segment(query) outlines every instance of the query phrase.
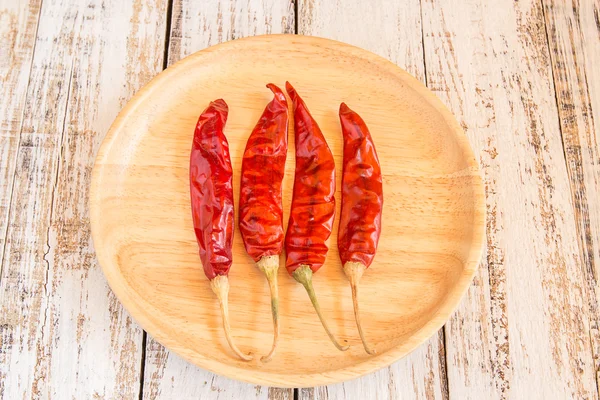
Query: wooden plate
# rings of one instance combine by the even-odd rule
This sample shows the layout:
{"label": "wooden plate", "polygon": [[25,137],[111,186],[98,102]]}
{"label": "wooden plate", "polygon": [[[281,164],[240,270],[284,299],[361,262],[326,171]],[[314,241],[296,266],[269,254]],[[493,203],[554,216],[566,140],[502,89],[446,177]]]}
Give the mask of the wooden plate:
{"label": "wooden plate", "polygon": [[[320,38],[276,34],[233,41],[193,54],[157,76],[131,100],[115,120],[101,148],[94,167],[90,200],[93,238],[98,258],[112,289],[133,317],[159,342],[202,368],[242,381],[282,387],[302,387],[327,384],[351,379],[389,365],[419,346],[444,324],[469,286],[481,256],[484,227],[484,196],[478,166],[468,142],[458,123],[437,97],[412,76],[384,59],[359,48]],[[350,343],[351,349],[343,354],[330,343],[302,287],[281,268],[278,275],[281,300],[281,342],[275,358],[269,363],[238,361],[224,340],[217,301],[201,268],[190,213],[188,166],[193,131],[198,116],[212,99],[224,98],[231,108],[226,128],[235,173],[234,188],[238,192],[241,159],[249,134],[272,95],[265,86],[269,81],[282,86],[289,79],[303,98],[322,129],[335,156],[338,180],[337,211],[339,217],[342,144],[337,108],[343,100],[366,120],[376,144],[384,177],[383,230],[376,259],[361,281],[360,298],[365,333],[378,354],[370,357],[363,351],[354,321],[349,283],[343,274],[336,245],[337,229],[332,233],[326,265],[315,275],[314,285],[335,336]],[[246,253],[238,230],[234,242],[234,264],[230,273],[230,310],[234,337],[241,350],[265,355],[271,347],[272,331],[268,284]],[[295,164],[292,126],[284,187],[285,222],[289,214]]]}

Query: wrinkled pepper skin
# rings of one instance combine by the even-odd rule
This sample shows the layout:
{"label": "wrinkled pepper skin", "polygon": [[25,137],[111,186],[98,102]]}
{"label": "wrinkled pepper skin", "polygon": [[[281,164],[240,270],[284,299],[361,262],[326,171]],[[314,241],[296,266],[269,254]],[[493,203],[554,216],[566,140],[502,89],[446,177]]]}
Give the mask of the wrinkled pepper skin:
{"label": "wrinkled pepper skin", "polygon": [[199,254],[206,275],[209,280],[213,280],[217,275],[227,276],[232,263],[232,249],[234,229],[234,204],[232,180],[233,174],[228,143],[223,131],[228,115],[228,107],[224,100],[220,99],[210,103],[208,107],[200,116],[195,129],[190,159],[190,188],[193,223],[196,236],[199,247]]}
{"label": "wrinkled pepper skin", "polygon": [[288,144],[288,106],[286,97],[282,90],[273,84],[266,85],[274,94],[273,100],[268,104],[250,136],[246,145],[242,163],[239,209],[239,226],[247,252],[256,263],[263,257],[281,254],[284,241],[282,196],[282,188]]}
{"label": "wrinkled pepper skin", "polygon": [[335,212],[335,165],[333,156],[327,143],[319,127],[309,112],[305,104],[296,91],[290,84],[286,82],[286,89],[293,103],[294,115],[296,161],[293,197],[285,243],[287,256],[286,261],[286,269],[291,276],[300,265],[307,265],[314,273],[324,264],[328,250],[326,242],[331,234]]}
{"label": "wrinkled pepper skin", "polygon": [[358,262],[368,268],[371,264],[375,255],[381,232],[381,222],[383,205],[382,175],[379,161],[374,144],[367,126],[359,115],[342,102],[339,114],[342,129],[344,144],[342,190],[342,204],[338,235],[338,247],[342,264],[349,262]]}

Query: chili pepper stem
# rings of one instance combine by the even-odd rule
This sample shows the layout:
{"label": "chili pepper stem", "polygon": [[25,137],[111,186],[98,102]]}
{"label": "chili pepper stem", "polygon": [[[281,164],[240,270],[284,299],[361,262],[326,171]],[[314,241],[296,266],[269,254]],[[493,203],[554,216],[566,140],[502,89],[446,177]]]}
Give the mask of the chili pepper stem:
{"label": "chili pepper stem", "polygon": [[364,348],[367,353],[372,355],[376,354],[375,350],[371,350],[368,345],[363,332],[360,320],[360,314],[358,300],[358,284],[363,274],[366,270],[366,266],[364,264],[357,262],[346,262],[343,269],[350,282],[351,287],[355,318],[360,337]]}
{"label": "chili pepper stem", "polygon": [[349,347],[348,345],[344,346],[340,345],[337,341],[334,336],[331,332],[322,314],[312,283],[312,279],[313,273],[309,266],[305,265],[300,265],[292,274],[293,278],[304,286],[313,305],[316,312],[327,334],[332,342],[338,350],[342,351],[346,351]]}
{"label": "chili pepper stem", "polygon": [[227,276],[222,275],[218,275],[213,279],[211,281],[211,287],[213,291],[217,296],[219,303],[223,322],[223,326],[228,344],[235,353],[239,357],[245,361],[249,361],[254,358],[250,355],[243,354],[236,346],[231,336],[231,330],[229,322],[228,302],[229,284]]}
{"label": "chili pepper stem", "polygon": [[277,347],[279,335],[279,320],[278,316],[279,312],[278,294],[277,275],[279,264],[279,256],[275,255],[270,256],[263,256],[257,263],[257,267],[265,274],[270,288],[271,298],[271,307],[274,331],[274,338],[271,350],[266,356],[261,357],[261,361],[266,362],[270,361]]}

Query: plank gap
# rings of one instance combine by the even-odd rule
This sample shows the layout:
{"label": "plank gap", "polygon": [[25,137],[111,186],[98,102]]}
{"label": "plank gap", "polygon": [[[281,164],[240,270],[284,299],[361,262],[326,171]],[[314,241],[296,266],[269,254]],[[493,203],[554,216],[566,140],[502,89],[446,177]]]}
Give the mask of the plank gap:
{"label": "plank gap", "polygon": [[146,357],[147,334],[148,333],[144,330],[142,334],[142,338],[141,361],[140,373],[139,386],[139,400],[143,400],[144,396],[144,384]]}
{"label": "plank gap", "polygon": [[439,350],[440,379],[442,400],[447,400],[450,398],[449,391],[449,386],[447,370],[448,372],[448,364],[446,350],[447,343],[446,338],[446,330],[445,324],[439,332],[439,339],[441,347]]}
{"label": "plank gap", "polygon": [[[301,0],[292,0],[294,5],[294,32],[295,34],[299,34],[299,29],[298,16],[299,6],[298,2]],[[297,390],[295,390],[295,397],[297,394]]]}
{"label": "plank gap", "polygon": [[164,70],[168,67],[169,61],[168,57],[169,55],[169,47],[171,36],[172,15],[173,5],[173,0],[167,0],[166,18],[165,39],[163,59],[163,65],[162,69]]}
{"label": "plank gap", "polygon": [[[427,77],[427,67],[425,47],[425,37],[423,23],[424,20],[423,15],[423,9],[422,4],[423,0],[420,0],[419,3],[420,17],[421,39],[423,63],[423,69],[424,83],[426,87],[429,87]],[[441,328],[444,329],[446,328]]]}

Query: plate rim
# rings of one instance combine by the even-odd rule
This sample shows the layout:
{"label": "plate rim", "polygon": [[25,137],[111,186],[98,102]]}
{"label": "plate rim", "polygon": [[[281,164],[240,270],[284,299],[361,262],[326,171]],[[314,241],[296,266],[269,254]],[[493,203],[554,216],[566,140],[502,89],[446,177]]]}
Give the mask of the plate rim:
{"label": "plate rim", "polygon": [[[411,353],[436,333],[454,313],[470,286],[480,263],[484,248],[486,212],[485,197],[481,172],[468,138],[454,116],[438,97],[416,78],[392,62],[367,50],[345,43],[321,37],[290,34],[270,34],[246,37],[214,45],[191,54],[159,73],[135,93],[115,118],[101,144],[93,166],[88,203],[90,211],[91,234],[97,259],[111,289],[123,306],[136,322],[159,343],[194,365],[216,374],[247,383],[288,388],[300,388],[339,383],[360,377],[386,367]],[[316,373],[283,374],[243,368],[206,357],[199,353],[192,353],[181,347],[147,317],[148,311],[139,304],[139,295],[129,290],[126,281],[120,273],[120,266],[111,264],[110,257],[98,243],[102,242],[98,233],[100,229],[101,178],[104,162],[114,141],[130,113],[134,110],[164,82],[184,68],[209,52],[233,46],[239,46],[241,42],[283,40],[302,41],[310,45],[320,44],[342,48],[361,54],[364,58],[403,76],[403,82],[426,100],[428,104],[441,114],[457,138],[457,142],[464,155],[468,166],[465,170],[473,179],[474,220],[472,224],[472,240],[463,270],[456,282],[432,317],[405,341],[380,354],[361,360],[353,365],[326,372]]]}

